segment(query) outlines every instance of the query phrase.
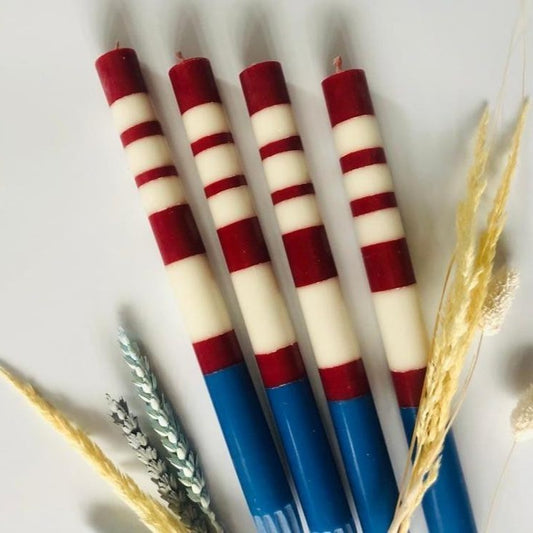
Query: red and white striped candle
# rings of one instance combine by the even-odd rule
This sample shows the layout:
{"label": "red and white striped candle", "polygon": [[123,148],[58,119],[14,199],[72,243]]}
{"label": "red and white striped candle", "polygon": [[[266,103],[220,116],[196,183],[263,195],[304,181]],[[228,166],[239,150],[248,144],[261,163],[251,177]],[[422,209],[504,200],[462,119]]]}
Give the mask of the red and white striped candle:
{"label": "red and white striped candle", "polygon": [[170,76],[205,193],[250,338],[264,382],[266,387],[276,387],[303,377],[305,373],[292,324],[271,264],[269,255],[230,129],[208,61],[204,58],[185,59],[171,69]]}
{"label": "red and white striped candle", "polygon": [[130,49],[120,49],[120,53],[114,50],[100,57],[97,63],[97,68],[111,112],[139,191],[142,203],[147,214],[161,254],[171,285],[180,304],[186,327],[192,341],[199,362],[204,375],[242,361],[242,354],[234,333],[227,310],[207,260],[204,247],[189,206],[186,201],[182,182],[178,176],[169,147],[156,116],[138,65],[138,61],[134,51]]}
{"label": "red and white striped candle", "polygon": [[360,354],[360,350],[341,291],[336,268],[309,175],[301,141],[294,118],[281,66],[278,62],[269,61],[251,65],[240,74],[241,81],[259,150],[292,274],[307,327],[327,399],[331,401],[349,399],[369,393],[369,388]]}
{"label": "red and white striped candle", "polygon": [[386,352],[400,406],[405,408],[418,406],[424,377],[428,351],[428,339],[422,315],[415,278],[389,168],[386,161],[382,140],[370,96],[364,72],[360,70],[347,70],[338,72],[327,78],[322,83],[333,131],[334,140],[340,159],[345,185],[351,208]]}
{"label": "red and white striped candle", "polygon": [[306,374],[292,324],[271,264],[269,255],[230,129],[209,62],[206,58],[194,58],[181,61],[170,70],[169,74],[208,203],[267,393],[280,434],[295,483],[310,530],[318,532],[335,531],[345,533],[353,533],[354,526],[329,445]]}

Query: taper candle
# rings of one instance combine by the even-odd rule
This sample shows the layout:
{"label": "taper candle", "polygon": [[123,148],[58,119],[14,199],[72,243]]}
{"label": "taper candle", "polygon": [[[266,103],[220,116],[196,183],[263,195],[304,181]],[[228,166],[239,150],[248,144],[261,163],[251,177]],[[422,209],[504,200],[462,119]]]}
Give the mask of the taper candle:
{"label": "taper candle", "polygon": [[[420,305],[416,282],[390,172],[386,160],[381,137],[364,71],[360,70],[341,70],[339,65],[338,71],[324,80],[322,84],[337,149],[363,258],[387,357],[395,388],[406,433],[410,440],[413,431],[424,379],[429,343]],[[472,533],[476,530],[466,486],[452,434],[446,439],[439,479],[424,498],[423,506],[430,533]]]}
{"label": "taper candle", "polygon": [[210,268],[202,241],[185,198],[182,182],[178,177],[171,153],[151,103],[136,54],[133,49],[119,48],[103,55],[96,61],[96,67],[118,131],[161,254],[169,280],[179,303],[183,317],[201,368],[240,482],[258,531],[300,532],[301,528],[283,469],[245,364],[225,305]]}
{"label": "taper candle", "polygon": [[169,74],[205,193],[263,380],[288,459],[289,464],[309,527],[312,532],[353,532],[354,526],[340,480],[309,384],[291,322],[271,265],[268,252],[220,97],[209,62],[206,58],[185,59],[172,68]]}
{"label": "taper candle", "polygon": [[386,533],[393,516],[398,494],[395,478],[361,357],[359,345],[342,294],[337,272],[305,159],[281,65],[275,61],[267,61],[249,66],[240,75],[241,83],[270,191],[292,275],[312,345],[362,527],[366,533]]}

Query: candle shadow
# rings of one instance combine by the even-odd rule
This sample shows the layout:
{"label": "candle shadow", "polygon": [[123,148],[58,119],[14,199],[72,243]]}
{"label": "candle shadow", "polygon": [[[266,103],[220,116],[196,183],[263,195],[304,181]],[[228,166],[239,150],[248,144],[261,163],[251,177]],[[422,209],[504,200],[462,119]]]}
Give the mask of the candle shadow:
{"label": "candle shadow", "polygon": [[[99,45],[105,50],[109,50],[115,47],[118,41],[122,47],[131,46],[133,25],[128,11],[120,0],[119,2],[105,2],[105,8],[95,10],[91,10],[91,14],[94,18],[91,24],[91,29]],[[94,13],[98,14],[95,17]]]}
{"label": "candle shadow", "polygon": [[241,70],[247,66],[259,62],[276,58],[273,34],[269,29],[269,23],[271,16],[266,5],[254,5],[240,11],[236,18],[235,29],[235,49],[237,52],[237,60]]}
{"label": "candle shadow", "polygon": [[510,392],[517,396],[523,392],[529,385],[533,383],[533,345],[528,345],[517,349],[513,355],[509,358],[500,358],[500,367],[501,373],[504,377],[506,385]]}
{"label": "candle shadow", "polygon": [[86,513],[86,518],[89,525],[93,531],[100,533],[115,533],[121,531],[126,531],[129,533],[146,533],[147,529],[139,520],[135,513],[125,505],[113,505],[105,503],[95,503],[88,506]]}

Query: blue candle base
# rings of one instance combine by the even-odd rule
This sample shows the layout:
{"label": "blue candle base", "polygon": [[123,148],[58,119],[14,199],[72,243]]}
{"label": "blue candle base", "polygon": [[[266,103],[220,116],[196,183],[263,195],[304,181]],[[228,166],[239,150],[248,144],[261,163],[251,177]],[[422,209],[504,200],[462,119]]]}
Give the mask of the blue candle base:
{"label": "blue candle base", "polygon": [[301,533],[300,523],[295,509],[292,505],[288,505],[284,509],[277,511],[271,515],[258,516],[254,516],[254,522],[258,533]]}
{"label": "blue candle base", "polygon": [[328,402],[341,452],[362,528],[365,533],[386,533],[392,520],[398,496],[397,485],[372,396],[370,394],[349,400]]}
{"label": "blue candle base", "polygon": [[288,384],[273,388],[267,388],[267,393],[280,434],[303,510],[311,533],[355,533],[355,527],[341,482],[308,380],[304,378]]}
{"label": "blue candle base", "polygon": [[[446,438],[438,480],[427,492],[422,503],[427,524],[430,533],[476,533],[477,531],[463,474],[454,439],[451,431]],[[407,437],[411,439],[415,424],[418,409],[413,408],[400,408],[401,415]]]}
{"label": "blue candle base", "polygon": [[302,529],[284,471],[264,415],[247,369],[244,363],[240,363],[205,376],[205,380],[235,468],[248,505],[259,532],[278,533],[301,533]]}

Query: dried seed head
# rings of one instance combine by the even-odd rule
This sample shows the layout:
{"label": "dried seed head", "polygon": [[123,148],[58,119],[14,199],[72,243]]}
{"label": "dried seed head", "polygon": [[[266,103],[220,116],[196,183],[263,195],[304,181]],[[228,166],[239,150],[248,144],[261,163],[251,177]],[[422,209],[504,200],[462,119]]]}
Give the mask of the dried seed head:
{"label": "dried seed head", "polygon": [[519,274],[517,270],[503,266],[493,275],[489,285],[487,295],[483,306],[480,327],[486,335],[494,335],[499,332],[510,308],[519,284]]}
{"label": "dried seed head", "polygon": [[511,416],[511,424],[514,436],[516,441],[525,441],[533,438],[533,382],[524,392],[520,397],[516,406],[513,410]]}

